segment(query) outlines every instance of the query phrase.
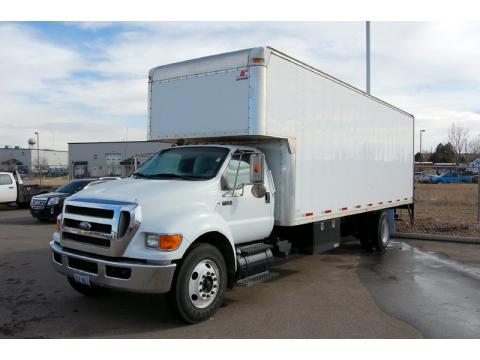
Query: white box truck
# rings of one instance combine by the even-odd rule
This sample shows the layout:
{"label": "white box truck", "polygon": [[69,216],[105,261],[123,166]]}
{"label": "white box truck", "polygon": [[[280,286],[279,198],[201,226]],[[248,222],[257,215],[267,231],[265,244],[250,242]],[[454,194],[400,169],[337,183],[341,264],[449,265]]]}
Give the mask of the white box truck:
{"label": "white box truck", "polygon": [[339,246],[341,235],[352,234],[358,237],[367,250],[384,252],[389,242],[389,224],[387,212],[400,207],[413,208],[413,152],[414,116],[270,47],[259,47],[157,67],[149,72],[149,140],[171,141],[172,147],[162,150],[143,164],[130,178],[104,184],[82,191],[66,200],[51,244],[55,269],[67,276],[72,287],[83,294],[96,295],[108,288],[135,292],[168,293],[169,302],[186,322],[193,323],[210,317],[221,305],[226,289],[238,284],[250,284],[270,278],[277,255],[283,257],[294,251],[316,253]]}

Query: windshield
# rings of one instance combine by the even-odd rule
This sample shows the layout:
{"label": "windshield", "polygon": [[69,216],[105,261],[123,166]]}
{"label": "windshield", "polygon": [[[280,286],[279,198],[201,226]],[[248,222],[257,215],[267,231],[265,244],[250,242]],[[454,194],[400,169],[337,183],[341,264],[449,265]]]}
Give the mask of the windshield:
{"label": "windshield", "polygon": [[66,184],[57,189],[56,192],[63,193],[73,194],[83,189],[90,181],[73,181],[71,182]]}
{"label": "windshield", "polygon": [[194,147],[176,147],[167,149],[155,155],[141,166],[133,175],[137,177],[156,178],[176,178],[188,180],[205,180],[215,177],[227,155],[229,151],[227,148],[217,147],[198,146]]}

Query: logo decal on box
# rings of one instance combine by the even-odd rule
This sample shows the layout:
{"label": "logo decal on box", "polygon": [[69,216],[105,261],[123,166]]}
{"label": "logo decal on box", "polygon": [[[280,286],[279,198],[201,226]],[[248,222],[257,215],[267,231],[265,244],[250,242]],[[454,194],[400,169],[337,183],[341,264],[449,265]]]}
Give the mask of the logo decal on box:
{"label": "logo decal on box", "polygon": [[249,77],[249,72],[248,68],[243,68],[245,69],[240,69],[237,71],[237,75],[236,79],[237,81],[240,80],[248,79]]}

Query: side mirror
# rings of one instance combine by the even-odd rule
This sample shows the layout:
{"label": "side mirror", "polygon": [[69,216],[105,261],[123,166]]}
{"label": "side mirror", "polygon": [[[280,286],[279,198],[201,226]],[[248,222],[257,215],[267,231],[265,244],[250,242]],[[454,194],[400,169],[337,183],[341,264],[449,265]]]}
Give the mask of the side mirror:
{"label": "side mirror", "polygon": [[264,155],[260,153],[256,153],[251,155],[250,168],[250,180],[253,185],[252,188],[252,193],[254,197],[259,198],[263,197],[266,193],[266,189],[264,183]]}
{"label": "side mirror", "polygon": [[255,153],[251,155],[250,162],[250,182],[254,185],[259,185],[264,183],[264,155],[260,153]]}

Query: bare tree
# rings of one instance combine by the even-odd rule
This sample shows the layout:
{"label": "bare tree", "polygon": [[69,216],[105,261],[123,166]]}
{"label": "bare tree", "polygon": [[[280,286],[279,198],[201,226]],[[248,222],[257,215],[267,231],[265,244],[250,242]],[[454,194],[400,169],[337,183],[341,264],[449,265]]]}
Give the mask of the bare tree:
{"label": "bare tree", "polygon": [[480,155],[480,134],[479,134],[469,142],[469,151],[474,154],[478,156]]}
{"label": "bare tree", "polygon": [[452,145],[456,154],[457,162],[460,162],[460,158],[463,151],[467,152],[466,151],[468,142],[469,134],[469,130],[458,125],[459,124],[452,123],[448,131],[448,140]]}

